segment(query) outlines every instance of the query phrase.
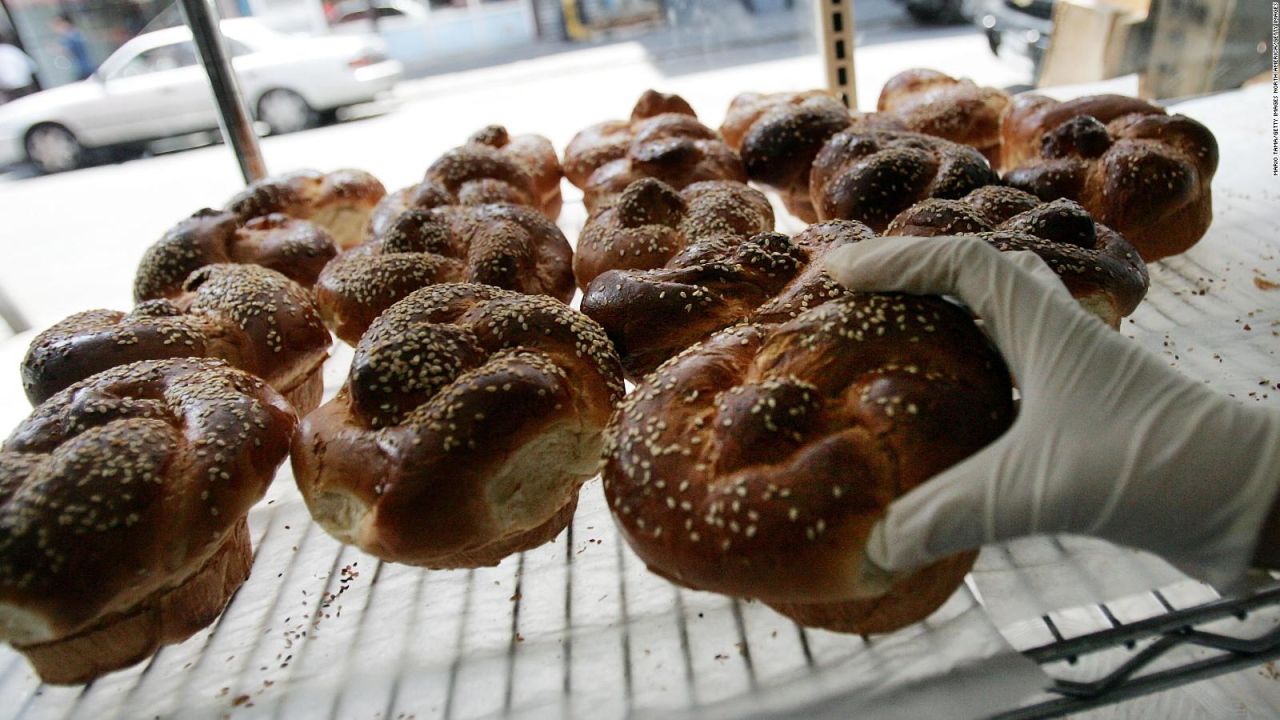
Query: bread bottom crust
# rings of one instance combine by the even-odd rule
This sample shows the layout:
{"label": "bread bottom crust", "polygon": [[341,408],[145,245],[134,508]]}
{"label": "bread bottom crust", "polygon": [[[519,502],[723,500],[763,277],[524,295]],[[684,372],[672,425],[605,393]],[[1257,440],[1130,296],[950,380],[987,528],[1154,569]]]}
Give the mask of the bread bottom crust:
{"label": "bread bottom crust", "polygon": [[544,523],[528,530],[503,537],[488,544],[458,552],[451,555],[429,558],[420,562],[404,561],[410,564],[418,565],[432,569],[450,569],[495,566],[509,555],[534,548],[549,542],[568,526],[573,517],[578,501],[578,495],[575,491],[569,501]]}
{"label": "bread bottom crust", "polygon": [[282,387],[277,389],[294,408],[299,418],[313,411],[320,405],[324,393],[323,374],[323,362],[321,362],[298,383],[288,388]]}
{"label": "bread bottom crust", "polygon": [[887,633],[925,619],[945,603],[960,585],[976,560],[976,551],[947,557],[900,580],[884,596],[863,600],[855,600],[827,603],[767,603],[775,610],[802,625],[836,632],[866,634]]}
{"label": "bread bottom crust", "polygon": [[107,617],[92,627],[71,636],[39,644],[15,647],[27,657],[45,683],[62,685],[85,683],[103,674],[128,667],[150,657],[163,645],[181,642],[213,622],[248,576],[252,560],[251,543],[246,520],[242,519],[204,566],[178,586],[165,589],[146,598],[142,605],[128,612]]}

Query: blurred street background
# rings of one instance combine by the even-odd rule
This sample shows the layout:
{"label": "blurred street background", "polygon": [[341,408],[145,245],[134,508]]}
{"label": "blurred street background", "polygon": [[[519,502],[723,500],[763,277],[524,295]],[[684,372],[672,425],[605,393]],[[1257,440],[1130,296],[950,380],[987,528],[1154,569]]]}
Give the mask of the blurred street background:
{"label": "blurred street background", "polygon": [[[824,85],[812,0],[218,0],[225,35],[252,112],[258,117],[269,172],[357,167],[375,173],[390,191],[418,182],[433,159],[488,124],[503,124],[512,134],[541,133],[560,151],[582,127],[627,115],[646,87],[682,94],[710,127],[718,127],[731,100],[738,93],[812,89]],[[209,87],[171,0],[88,0],[71,11],[53,0],[0,0],[0,30],[29,54],[40,91],[0,105],[0,319],[0,367],[15,368],[30,338],[14,332],[43,329],[73,313],[92,308],[129,309],[133,275],[142,252],[171,226],[202,207],[221,207],[243,184],[236,162],[215,131]],[[913,67],[933,68],[983,84],[1019,91],[1042,79],[1043,48],[1052,5],[1077,0],[855,0],[857,108],[873,111],[880,88],[894,74]],[[81,133],[108,115],[132,114],[154,128],[144,138],[103,149],[52,131],[33,146],[33,127],[49,127],[40,116],[78,103]],[[1270,52],[1248,34],[1267,29],[1236,8],[1238,15],[1220,18],[1222,27],[1246,30],[1244,62],[1221,63],[1205,78],[1238,86]],[[252,73],[265,72],[330,91],[340,81],[365,87],[326,108],[284,91]],[[1137,95],[1140,77],[1119,67],[1083,68],[1072,48],[1065,68],[1111,78],[1107,90]],[[184,94],[204,108],[193,133],[172,131],[179,116],[150,109]],[[559,223],[573,243],[585,217],[577,191],[565,182],[566,210]],[[0,376],[0,400],[21,397],[16,372]],[[26,161],[35,148],[66,164],[55,172]],[[1176,67],[1152,54],[1152,63],[1177,69],[1171,79],[1184,82],[1204,62]],[[1182,22],[1180,5],[1167,5],[1158,22]],[[96,70],[74,67],[79,40]],[[1142,33],[1099,39],[1142,46]],[[18,420],[26,411],[18,400],[9,413]],[[780,213],[780,230],[795,231],[786,216]],[[1095,56],[1113,55],[1100,44]],[[1082,31],[1073,40],[1096,39]]]}
{"label": "blurred street background", "polygon": [[[700,3],[688,10],[696,21],[624,27],[586,42],[555,40],[546,44],[495,50],[492,64],[473,58],[469,70],[462,61],[448,71],[401,81],[390,99],[350,109],[338,122],[304,132],[262,138],[269,170],[364,168],[378,176],[390,190],[418,181],[430,161],[486,124],[500,123],[515,133],[541,132],[561,150],[575,132],[594,122],[627,116],[637,96],[648,87],[685,94],[707,124],[717,127],[731,99],[740,92],[804,89],[822,85],[823,77],[806,2],[788,9],[781,1],[768,11],[760,4],[754,16],[740,2]],[[150,152],[140,159],[41,176],[20,165],[0,176],[0,287],[31,326],[40,328],[87,307],[129,308],[132,275],[142,251],[171,225],[203,206],[219,206],[242,185],[229,149],[219,144],[178,152]],[[856,4],[858,36],[857,77],[860,107],[872,110],[880,87],[889,76],[913,66],[935,67],[988,84],[1007,86],[1027,82],[1022,70],[993,56],[982,33],[971,25],[920,25],[891,0],[861,0]],[[572,198],[577,192],[566,183],[566,193]]]}

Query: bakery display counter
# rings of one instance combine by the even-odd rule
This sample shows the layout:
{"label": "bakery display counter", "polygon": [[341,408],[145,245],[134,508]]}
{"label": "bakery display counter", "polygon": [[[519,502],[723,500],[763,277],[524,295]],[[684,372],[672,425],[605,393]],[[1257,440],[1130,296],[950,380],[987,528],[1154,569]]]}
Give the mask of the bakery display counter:
{"label": "bakery display counter", "polygon": [[[1167,689],[1134,705],[1157,717],[1169,709],[1235,707],[1266,717],[1280,713],[1280,676],[1268,661],[1280,657],[1280,586],[1267,577],[1227,598],[1181,575],[1154,557],[1079,538],[1028,539],[987,548],[960,589],[930,618],[892,634],[862,637],[800,627],[762,604],[678,588],[648,571],[618,534],[597,480],[586,483],[572,525],[551,543],[508,557],[495,567],[437,572],[384,562],[335,541],[313,523],[286,465],[248,519],[255,553],[252,574],[216,622],[180,644],[164,647],[150,660],[82,686],[43,686],[26,661],[9,647],[0,650],[0,718],[218,717],[331,718],[642,717],[1054,717]],[[1214,222],[1205,239],[1187,253],[1150,265],[1151,291],[1120,330],[1187,374],[1244,403],[1280,405],[1280,219],[1268,150],[1269,88],[1257,87],[1177,104],[1176,109],[1204,122],[1220,140],[1222,171],[1214,181]],[[339,344],[324,369],[326,394],[336,392],[351,362],[351,348]],[[580,199],[569,197],[559,224],[573,244],[587,214]]]}

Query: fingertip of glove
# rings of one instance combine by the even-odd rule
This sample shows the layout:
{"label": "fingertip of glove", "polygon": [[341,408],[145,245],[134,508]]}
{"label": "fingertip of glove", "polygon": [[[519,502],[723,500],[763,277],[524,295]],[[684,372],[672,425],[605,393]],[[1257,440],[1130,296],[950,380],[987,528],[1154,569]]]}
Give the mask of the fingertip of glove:
{"label": "fingertip of glove", "polygon": [[854,599],[867,599],[880,597],[889,592],[900,575],[886,568],[887,558],[881,523],[877,523],[869,536],[855,575]]}
{"label": "fingertip of glove", "polygon": [[825,268],[837,281],[855,291],[882,291],[895,289],[898,273],[894,269],[901,261],[902,256],[910,254],[913,241],[918,242],[921,238],[891,237],[876,237],[832,249],[824,258]]}
{"label": "fingertip of glove", "polygon": [[859,258],[864,254],[867,249],[862,242],[838,247],[827,253],[824,262],[825,269],[835,280],[845,286],[852,287],[858,278],[857,266]]}

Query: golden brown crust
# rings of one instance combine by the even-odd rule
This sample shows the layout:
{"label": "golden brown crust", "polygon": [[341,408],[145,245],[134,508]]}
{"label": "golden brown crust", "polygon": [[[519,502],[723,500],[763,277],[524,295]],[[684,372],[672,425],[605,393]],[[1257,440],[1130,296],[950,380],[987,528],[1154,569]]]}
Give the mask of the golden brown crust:
{"label": "golden brown crust", "polygon": [[[168,299],[144,301],[128,313],[92,309],[69,317],[39,334],[32,342],[20,368],[25,392],[34,406],[76,382],[107,369],[139,360],[187,357],[219,358],[266,381],[284,395],[318,374],[332,340],[310,293],[284,276],[258,265],[217,264],[201,267],[187,278],[181,292]],[[299,412],[306,412],[314,407],[301,406]]]}
{"label": "golden brown crust", "polygon": [[1058,101],[1048,97],[1032,93],[1023,93],[1013,97],[1001,120],[1001,150],[999,162],[993,164],[999,171],[1006,172],[1034,160],[1040,156],[1043,135],[1076,116],[1090,116],[1105,124],[1126,115],[1161,115],[1166,113],[1160,107],[1141,99],[1112,94],[1087,96],[1066,101]]}
{"label": "golden brown crust", "polygon": [[551,142],[543,136],[534,134],[509,136],[504,127],[495,125],[484,128],[473,135],[469,142],[485,144],[497,148],[522,166],[531,178],[533,192],[538,200],[537,209],[553,222],[557,219],[563,203],[561,189],[562,168],[557,154]]}
{"label": "golden brown crust", "polygon": [[[816,143],[812,149],[815,154],[828,137],[851,124],[852,116],[840,102],[825,90],[796,91],[765,94],[751,92],[741,93],[732,100],[720,129],[721,136],[731,148],[742,154],[754,181],[752,162],[747,160],[747,139],[753,132],[760,136],[753,139],[752,143],[766,142],[765,154],[779,160],[786,160],[785,154],[776,147],[788,141],[783,136],[787,132],[781,128],[758,127],[762,121],[766,126],[780,123],[790,127],[792,133],[800,133],[802,128],[830,128],[825,137],[790,139]],[[761,158],[756,161],[757,171],[770,171],[775,163],[764,163]]]}
{"label": "golden brown crust", "polygon": [[769,603],[770,607],[804,626],[821,628],[835,632],[866,634],[888,633],[909,624],[924,620],[946,602],[963,581],[977,557],[976,551],[947,557],[896,582],[891,591],[882,597],[826,603]]}
{"label": "golden brown crust", "polygon": [[891,115],[901,122],[906,130],[936,136],[977,149],[993,164],[1000,161],[1001,117],[1010,101],[1010,96],[1001,89],[979,86],[968,79],[957,79],[943,73],[926,69],[913,69],[897,74],[885,84],[878,99],[877,110]]}
{"label": "golden brown crust", "polygon": [[809,185],[812,202],[820,219],[848,219],[862,222],[881,233],[893,218],[912,205],[927,198],[958,198],[980,187],[998,183],[997,177],[981,154],[972,148],[935,137],[914,133],[862,128],[855,126],[832,137],[817,155],[811,170]]}
{"label": "golden brown crust", "polygon": [[623,390],[617,357],[605,334],[585,316],[546,296],[524,295],[478,284],[444,284],[417,290],[379,316],[359,342],[347,382],[335,398],[306,417],[293,446],[293,474],[313,516],[329,533],[386,560],[435,567],[496,563],[503,556],[553,537],[567,521],[580,484],[598,470],[600,434]]}
{"label": "golden brown crust", "polygon": [[582,311],[601,324],[618,350],[628,379],[639,380],[672,356],[721,329],[750,318],[768,322],[781,322],[847,291],[830,278],[822,267],[822,257],[833,248],[872,237],[874,233],[860,222],[834,221],[813,225],[792,239],[781,233],[762,233],[745,239],[711,235],[690,245],[660,268],[648,270],[622,270],[605,272],[589,285],[582,300]]}
{"label": "golden brown crust", "polygon": [[[19,646],[42,645],[93,630],[102,623],[159,607],[168,617],[154,643],[170,642],[189,630],[177,620],[202,621],[238,583],[231,558],[221,574],[226,581],[220,594],[216,584],[192,586],[199,597],[173,603],[162,596],[196,576],[238,531],[250,506],[261,498],[287,452],[297,419],[288,404],[265,383],[220,361],[201,359],[142,361],[106,371],[64,390],[40,406],[15,430],[0,451],[0,638]],[[122,645],[120,665],[138,659],[134,650]]]}
{"label": "golden brown crust", "polygon": [[[846,293],[783,321],[733,326],[686,350],[640,382],[622,404],[608,430],[603,480],[606,498],[627,541],[652,570],[688,587],[783,604],[844,602],[857,594],[860,558],[868,533],[890,502],[993,440],[1009,426],[1013,416],[1010,377],[1000,357],[963,311],[939,298],[889,294]],[[893,591],[866,622],[886,631],[918,619],[919,609],[906,600],[898,613],[899,596]],[[929,573],[925,584],[943,595],[955,589],[955,575]]]}
{"label": "golden brown crust", "polygon": [[766,197],[744,184],[732,181],[710,181],[692,184],[680,192],[656,179],[644,178],[634,182],[619,196],[590,217],[580,236],[573,260],[577,284],[584,289],[598,275],[611,269],[644,269],[660,267],[690,245],[715,237],[744,239],[758,233],[770,231],[774,228],[773,211]]}
{"label": "golden brown crust", "polygon": [[131,666],[151,656],[163,645],[180,643],[214,621],[249,575],[253,554],[246,520],[241,520],[222,545],[198,571],[175,586],[145,598],[142,605],[125,613],[105,618],[96,625],[69,637],[32,645],[14,645],[28,658],[43,682],[51,684],[75,684],[86,683],[104,674]]}
{"label": "golden brown crust", "polygon": [[274,213],[281,213],[295,218],[308,220],[325,229],[332,237],[339,251],[361,244],[370,213],[386,193],[385,188],[373,175],[361,170],[341,169],[325,174],[314,170],[303,170],[255,181],[228,202],[226,209],[238,215],[242,222]]}
{"label": "golden brown crust", "polygon": [[395,220],[409,210],[428,210],[461,204],[456,197],[436,181],[423,181],[388,194],[378,204],[371,215],[366,232],[366,239],[374,239],[384,236],[390,229]]}
{"label": "golden brown crust", "polygon": [[664,114],[683,115],[696,118],[696,113],[689,104],[677,95],[660,93],[650,88],[644,92],[634,106],[629,120],[610,120],[591,126],[576,134],[565,150],[563,165],[566,177],[575,187],[584,188],[591,174],[602,165],[625,156],[631,141],[634,123]]}
{"label": "golden brown crust", "polygon": [[1067,199],[1045,203],[1029,193],[1002,186],[986,186],[956,200],[930,199],[917,204],[899,214],[883,234],[892,236],[976,235],[1003,251],[1028,250],[1037,254],[1057,273],[1069,290],[1083,305],[1113,327],[1118,327],[1120,320],[1134,311],[1150,287],[1146,267],[1135,249],[1115,231],[1094,221],[1080,205]]}
{"label": "golden brown crust", "polygon": [[1037,96],[1017,97],[1004,116],[1004,141],[1005,183],[1049,200],[1065,198],[1077,201],[1097,219],[1121,233],[1148,262],[1184,252],[1201,238],[1212,220],[1211,181],[1218,164],[1217,140],[1205,126],[1182,115],[1166,115],[1162,109],[1139,100],[1117,96],[1097,96],[1061,103]]}
{"label": "golden brown crust", "polygon": [[[560,180],[563,173],[557,156],[549,140],[539,135],[510,136],[503,126],[494,125],[480,129],[464,144],[449,151],[433,162],[426,172],[424,183],[435,185],[453,200],[448,204],[478,205],[496,203],[509,203],[531,207],[553,221],[557,219],[562,203]],[[426,209],[420,201],[415,207]]]}
{"label": "golden brown crust", "polygon": [[586,128],[574,137],[565,150],[564,165],[566,177],[584,192],[584,201],[590,214],[622,192],[634,181],[646,177],[660,180],[678,190],[697,182],[712,180],[747,181],[746,173],[737,154],[726,145],[717,133],[698,121],[693,111],[683,99],[649,90],[637,102],[629,121],[608,121]]}
{"label": "golden brown crust", "polygon": [[449,205],[429,210],[409,209],[389,224],[383,233],[364,245],[345,252],[326,267],[316,285],[316,298],[325,321],[341,339],[354,346],[378,315],[412,292],[427,285],[454,282],[476,282],[528,294],[545,294],[567,303],[573,295],[572,250],[559,227],[533,209],[505,203],[473,206]]}
{"label": "golden brown crust", "polygon": [[134,283],[134,297],[137,302],[181,295],[187,277],[200,268],[211,264],[234,263],[260,265],[280,273],[308,289],[312,287],[324,266],[338,253],[332,238],[318,226],[280,214],[272,214],[254,218],[244,223],[235,214],[205,208],[175,225],[158,241],[148,248],[139,264]]}

